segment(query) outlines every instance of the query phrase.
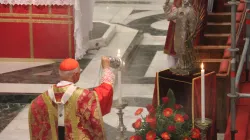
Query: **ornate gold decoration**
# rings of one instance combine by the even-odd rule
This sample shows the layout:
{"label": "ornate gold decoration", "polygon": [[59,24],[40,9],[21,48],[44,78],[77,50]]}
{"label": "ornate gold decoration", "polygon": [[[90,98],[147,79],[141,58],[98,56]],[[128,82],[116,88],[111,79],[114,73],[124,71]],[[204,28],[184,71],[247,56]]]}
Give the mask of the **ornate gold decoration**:
{"label": "ornate gold decoration", "polygon": [[79,139],[79,135],[78,128],[77,126],[79,121],[79,117],[76,116],[77,105],[77,101],[80,95],[84,92],[83,89],[79,89],[79,87],[73,94],[71,98],[70,98],[68,102],[70,104],[66,105],[66,108],[70,109],[66,112],[70,112],[69,117],[69,118],[71,122],[72,127],[73,139],[79,140],[77,139]]}
{"label": "ornate gold decoration", "polygon": [[56,129],[55,118],[59,119],[57,117],[57,111],[54,106],[53,106],[51,101],[47,94],[45,92],[44,94],[43,92],[42,97],[48,109],[49,119],[49,120],[51,126],[52,140],[57,140],[57,134]]}
{"label": "ornate gold decoration", "polygon": [[100,116],[99,116],[101,124],[103,135],[104,139],[103,137],[103,140],[106,140],[106,134],[104,129],[104,125],[103,116],[101,110],[100,104],[97,93],[94,91],[93,90],[95,97],[95,98],[97,102],[97,109],[100,111],[98,112]]}

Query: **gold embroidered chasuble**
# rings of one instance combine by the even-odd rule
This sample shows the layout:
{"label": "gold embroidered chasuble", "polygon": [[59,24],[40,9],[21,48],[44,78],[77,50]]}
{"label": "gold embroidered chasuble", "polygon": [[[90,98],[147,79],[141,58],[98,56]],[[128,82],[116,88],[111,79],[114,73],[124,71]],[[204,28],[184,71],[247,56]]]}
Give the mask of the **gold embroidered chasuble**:
{"label": "gold embroidered chasuble", "polygon": [[[112,86],[104,83],[92,91],[85,89],[77,88],[69,99],[64,106],[64,114],[65,136],[65,140],[106,140],[104,129],[102,117],[102,112],[106,114],[110,111],[112,104],[112,99],[113,93]],[[47,91],[42,94],[32,101],[29,112],[29,117],[30,139],[33,140],[58,140],[58,107],[50,98]],[[67,90],[68,86],[58,87],[55,84],[53,87],[55,95],[56,101],[60,102],[60,100],[65,91]],[[102,104],[102,110],[100,105],[100,101]]]}

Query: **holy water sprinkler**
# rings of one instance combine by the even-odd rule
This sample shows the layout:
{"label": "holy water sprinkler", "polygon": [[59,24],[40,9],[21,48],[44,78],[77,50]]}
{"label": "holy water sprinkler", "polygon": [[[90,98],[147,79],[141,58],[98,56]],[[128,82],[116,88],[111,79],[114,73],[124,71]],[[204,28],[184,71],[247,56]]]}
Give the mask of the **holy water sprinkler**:
{"label": "holy water sprinkler", "polygon": [[110,66],[115,69],[118,69],[123,67],[124,65],[124,63],[121,58],[117,57],[113,57],[109,56],[108,57],[110,61]]}

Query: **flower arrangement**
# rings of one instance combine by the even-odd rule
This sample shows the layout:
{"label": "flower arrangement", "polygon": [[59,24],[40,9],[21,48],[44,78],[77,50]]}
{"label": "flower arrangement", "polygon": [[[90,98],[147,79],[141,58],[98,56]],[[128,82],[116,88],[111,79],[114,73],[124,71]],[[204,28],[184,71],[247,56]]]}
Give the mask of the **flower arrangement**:
{"label": "flower arrangement", "polygon": [[144,111],[143,108],[139,108],[135,113],[136,116],[141,116],[141,118],[137,119],[132,125],[135,130],[135,135],[131,136],[129,140],[195,140],[200,138],[200,133],[199,129],[195,128],[192,128],[192,123],[188,116],[183,110],[183,106],[175,103],[175,98],[174,94],[172,90],[169,90],[167,96],[162,98],[162,104],[155,108],[154,106],[150,105],[146,107],[149,114],[145,117],[144,117],[140,114]]}

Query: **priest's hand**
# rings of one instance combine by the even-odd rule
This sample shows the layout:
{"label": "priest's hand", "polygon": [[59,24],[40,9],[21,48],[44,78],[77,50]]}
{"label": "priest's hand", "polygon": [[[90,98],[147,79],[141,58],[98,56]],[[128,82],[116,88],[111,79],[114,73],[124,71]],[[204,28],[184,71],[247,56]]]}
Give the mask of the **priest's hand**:
{"label": "priest's hand", "polygon": [[110,66],[110,61],[108,57],[103,56],[102,58],[102,62],[100,63],[102,63],[102,67],[103,69],[111,67]]}

